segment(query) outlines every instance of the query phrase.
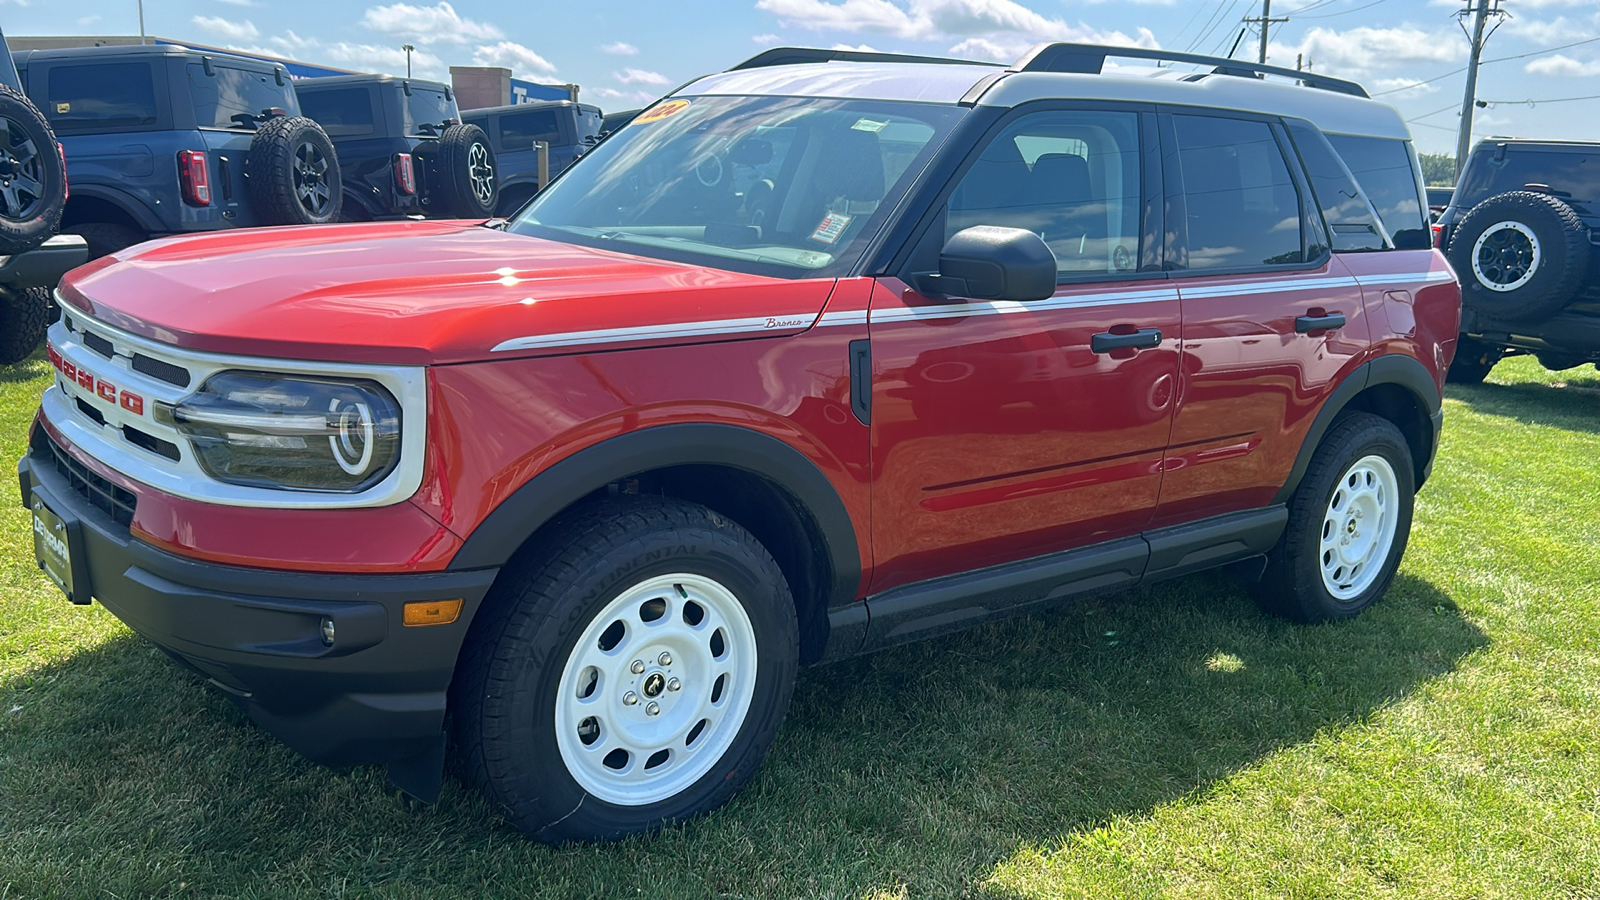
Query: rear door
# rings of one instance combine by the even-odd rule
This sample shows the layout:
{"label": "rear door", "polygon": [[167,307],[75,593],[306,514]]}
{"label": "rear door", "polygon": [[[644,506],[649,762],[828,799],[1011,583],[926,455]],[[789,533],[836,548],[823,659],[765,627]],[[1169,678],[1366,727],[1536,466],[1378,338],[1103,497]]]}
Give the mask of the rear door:
{"label": "rear door", "polygon": [[[1179,297],[1160,268],[1160,169],[1153,112],[1132,108],[1057,108],[1016,115],[988,139],[949,191],[916,247],[905,275],[937,269],[938,251],[948,237],[969,226],[994,225],[1026,229],[1041,235],[1058,259],[1058,288],[1052,299],[1023,303],[925,295],[898,278],[880,280],[871,307],[873,487],[874,592],[915,581],[1137,534],[1149,523],[1157,502],[1177,380]],[[1103,346],[1112,338],[1134,339],[1120,350]]]}
{"label": "rear door", "polygon": [[1329,241],[1285,128],[1275,120],[1243,114],[1213,115],[1174,112],[1161,115],[1170,228],[1175,241],[1168,263],[1183,303],[1179,390],[1156,525],[1168,525],[1269,505],[1286,480],[1317,411],[1344,374],[1359,365],[1370,343],[1360,286],[1328,246]]}

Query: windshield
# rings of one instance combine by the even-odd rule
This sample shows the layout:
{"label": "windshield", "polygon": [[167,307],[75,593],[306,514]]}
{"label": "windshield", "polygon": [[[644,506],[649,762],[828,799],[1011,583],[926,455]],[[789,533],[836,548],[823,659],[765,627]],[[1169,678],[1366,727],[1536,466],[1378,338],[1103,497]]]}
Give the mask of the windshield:
{"label": "windshield", "polygon": [[825,277],[843,274],[863,255],[868,240],[965,110],[946,105],[779,97],[699,97],[664,100],[594,149],[535,200],[508,228],[514,232],[778,277]]}

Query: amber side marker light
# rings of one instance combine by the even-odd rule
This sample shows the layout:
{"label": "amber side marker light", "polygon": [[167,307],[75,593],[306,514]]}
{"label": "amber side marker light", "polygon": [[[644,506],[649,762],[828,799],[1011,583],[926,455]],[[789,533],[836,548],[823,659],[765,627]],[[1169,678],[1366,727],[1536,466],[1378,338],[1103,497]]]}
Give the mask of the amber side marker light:
{"label": "amber side marker light", "polygon": [[406,602],[403,608],[403,625],[408,626],[422,626],[454,623],[458,619],[463,605],[463,599]]}

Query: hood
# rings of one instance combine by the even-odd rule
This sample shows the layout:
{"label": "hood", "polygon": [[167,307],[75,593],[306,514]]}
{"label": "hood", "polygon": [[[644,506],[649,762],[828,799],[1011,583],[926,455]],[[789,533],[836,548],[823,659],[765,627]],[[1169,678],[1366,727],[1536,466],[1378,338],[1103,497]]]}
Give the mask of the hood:
{"label": "hood", "polygon": [[151,339],[199,351],[287,359],[425,365],[603,349],[775,336],[802,332],[816,321],[834,284],[833,279],[791,280],[757,276],[538,239],[459,222],[405,222],[231,231],[151,242],[80,267],[61,281],[62,298],[108,324]]}

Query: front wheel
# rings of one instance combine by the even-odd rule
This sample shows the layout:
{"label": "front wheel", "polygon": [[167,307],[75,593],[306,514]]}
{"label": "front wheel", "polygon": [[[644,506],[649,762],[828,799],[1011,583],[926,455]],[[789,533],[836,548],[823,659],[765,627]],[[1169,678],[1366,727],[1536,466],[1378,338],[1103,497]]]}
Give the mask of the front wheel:
{"label": "front wheel", "polygon": [[1262,609],[1296,620],[1310,622],[1351,618],[1381,597],[1394,577],[1408,540],[1414,504],[1415,482],[1410,446],[1393,422],[1368,413],[1358,412],[1343,416],[1328,430],[1290,501],[1288,524],[1254,593]]}
{"label": "front wheel", "polygon": [[521,830],[542,841],[613,839],[698,815],[728,801],[753,775],[774,739],[790,698],[797,666],[798,642],[794,604],[781,571],[757,540],[738,525],[699,505],[659,498],[602,504],[552,527],[558,539],[504,579],[470,634],[453,703],[454,738],[468,776]]}

